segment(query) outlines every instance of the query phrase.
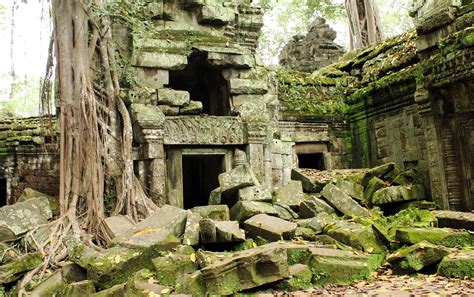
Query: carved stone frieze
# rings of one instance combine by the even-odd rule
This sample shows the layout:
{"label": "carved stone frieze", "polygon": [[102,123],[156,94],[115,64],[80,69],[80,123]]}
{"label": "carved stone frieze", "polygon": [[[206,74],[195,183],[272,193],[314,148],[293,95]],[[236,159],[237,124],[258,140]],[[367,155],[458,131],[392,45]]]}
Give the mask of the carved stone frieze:
{"label": "carved stone frieze", "polygon": [[242,119],[235,117],[224,117],[202,116],[181,116],[177,117],[167,117],[165,122],[164,135],[164,144],[169,145],[195,144],[208,145],[230,145],[243,144],[246,142],[246,138],[244,134],[244,129]]}

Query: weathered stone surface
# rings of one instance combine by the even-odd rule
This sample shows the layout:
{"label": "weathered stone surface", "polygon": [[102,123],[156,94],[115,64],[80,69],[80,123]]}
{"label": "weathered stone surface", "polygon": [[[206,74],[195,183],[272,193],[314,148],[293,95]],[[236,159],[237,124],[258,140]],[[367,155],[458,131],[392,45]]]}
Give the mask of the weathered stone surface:
{"label": "weathered stone surface", "polygon": [[406,186],[393,186],[380,189],[375,192],[372,197],[372,203],[375,205],[381,205],[396,202],[415,200],[421,200],[426,198],[424,189],[423,185],[410,185]]}
{"label": "weathered stone surface", "polygon": [[449,255],[449,250],[445,247],[433,245],[426,241],[422,241],[414,245],[402,248],[398,250],[387,258],[387,261],[392,265],[397,266],[400,270],[408,272],[412,272],[419,271],[424,268],[435,264],[442,260],[444,256]]}
{"label": "weathered stone surface", "polygon": [[405,171],[396,176],[393,180],[393,184],[401,185],[403,186],[407,186],[413,184],[419,184],[422,182],[418,175],[417,171],[413,169],[412,169]]}
{"label": "weathered stone surface", "polygon": [[326,213],[318,213],[315,217],[307,219],[298,220],[297,222],[298,226],[309,228],[316,232],[317,233],[321,233],[327,225],[335,223],[336,219],[335,217]]}
{"label": "weathered stone surface", "polygon": [[31,296],[53,296],[57,295],[59,296],[64,294],[67,288],[68,284],[63,280],[61,270],[58,270],[51,275],[43,281],[31,291]]}
{"label": "weathered stone surface", "polygon": [[85,281],[76,282],[68,285],[66,292],[66,296],[77,297],[90,296],[96,292],[93,282],[89,280],[83,280]]}
{"label": "weathered stone surface", "polygon": [[91,295],[93,297],[114,297],[125,296],[127,290],[126,289],[126,284],[124,283],[120,284],[118,284],[113,286],[109,288],[96,293]]}
{"label": "weathered stone surface", "polygon": [[365,217],[369,216],[370,214],[367,209],[366,209],[361,206],[354,200],[349,196],[333,184],[327,184],[323,189],[322,194],[330,204],[340,211],[345,215],[352,217],[356,216]]}
{"label": "weathered stone surface", "polygon": [[381,189],[382,189],[387,185],[384,181],[377,177],[373,177],[369,182],[364,192],[364,200],[369,206],[372,205],[372,199],[375,192]]}
{"label": "weathered stone surface", "polygon": [[184,234],[183,237],[183,243],[192,246],[197,246],[199,243],[199,236],[200,238],[199,229],[199,223],[201,219],[202,219],[200,215],[188,210],[187,212],[187,216]]}
{"label": "weathered stone surface", "polygon": [[474,277],[474,250],[470,249],[467,249],[454,252],[444,257],[438,267],[438,275],[449,277],[458,278],[462,279],[467,277],[471,278]]}
{"label": "weathered stone surface", "polygon": [[381,179],[385,178],[384,177],[395,169],[395,164],[393,163],[388,163],[369,169],[363,176],[361,183],[365,188],[373,177],[377,177]]}
{"label": "weathered stone surface", "polygon": [[181,107],[166,105],[158,105],[159,110],[165,115],[168,116],[176,116],[179,114],[180,108]]}
{"label": "weathered stone surface", "polygon": [[315,192],[320,192],[323,188],[329,181],[319,181],[304,174],[305,173],[301,170],[296,168],[293,168],[291,174],[291,179],[301,181],[303,189],[306,192],[312,193]]}
{"label": "weathered stone surface", "polygon": [[135,56],[132,60],[132,65],[136,66],[157,68],[167,70],[181,70],[186,66],[187,62],[187,57],[183,55],[165,53],[155,52],[137,52]]}
{"label": "weathered stone surface", "polygon": [[22,193],[20,197],[17,199],[16,203],[22,202],[26,201],[30,199],[43,197],[47,198],[50,203],[51,210],[54,212],[58,210],[59,204],[58,198],[50,196],[35,190],[31,188],[25,188]]}
{"label": "weathered stone surface", "polygon": [[232,54],[221,53],[213,52],[208,53],[208,60],[211,65],[221,67],[230,67],[247,69],[252,67],[256,64],[254,58],[249,56],[250,55]]}
{"label": "weathered stone surface", "polygon": [[255,238],[259,236],[267,240],[272,241],[276,241],[284,239],[291,239],[294,235],[296,230],[297,224],[295,223],[289,222],[279,218],[270,216],[265,214],[260,214],[252,217],[244,222],[244,228],[248,236]]}
{"label": "weathered stone surface", "polygon": [[159,89],[168,84],[169,82],[169,72],[165,70],[158,69],[145,67],[134,67],[135,69],[137,85],[144,88]]}
{"label": "weathered stone surface", "polygon": [[12,282],[18,280],[25,273],[37,267],[42,264],[43,258],[41,253],[37,252],[38,253],[34,253],[26,254],[22,256],[15,259],[15,260],[8,263],[0,266],[0,284],[4,284]]}
{"label": "weathered stone surface", "polygon": [[241,222],[246,220],[251,217],[258,214],[266,214],[276,216],[277,212],[271,203],[252,201],[239,201],[234,205],[230,211],[230,215],[231,219],[237,221]]}
{"label": "weathered stone surface", "polygon": [[201,14],[199,16],[199,23],[206,24],[210,24],[215,25],[222,26],[234,20],[235,16],[235,12],[233,8],[221,6],[223,5],[216,1],[216,4],[203,6],[201,10]]}
{"label": "weathered stone surface", "polygon": [[190,101],[190,94],[186,91],[182,91],[164,88],[165,89],[158,89],[157,92],[158,97],[157,102],[158,105],[166,105],[178,107],[182,107],[189,103]]}
{"label": "weathered stone surface", "polygon": [[474,246],[474,236],[471,232],[465,231],[460,231],[455,229],[445,228],[438,228],[430,227],[428,228],[396,228],[395,239],[403,243],[415,244],[422,241],[426,241],[432,244],[445,246],[448,247],[453,247]]}
{"label": "weathered stone surface", "polygon": [[268,88],[265,82],[264,81],[247,79],[233,78],[231,79],[230,80],[230,90],[231,94],[263,94],[267,93],[267,88]]}
{"label": "weathered stone surface", "polygon": [[176,285],[175,284],[176,293],[181,294],[187,294],[195,296],[205,296],[207,291],[206,284],[203,279],[201,271],[194,271],[196,272],[184,274],[177,276]]}
{"label": "weathered stone surface", "polygon": [[23,234],[39,225],[44,224],[52,217],[52,213],[49,201],[46,197],[40,197],[38,198],[33,198],[26,201],[6,206],[0,208],[0,242],[11,241],[16,239]]}
{"label": "weathered stone surface", "polygon": [[249,186],[259,185],[259,183],[251,169],[248,164],[244,164],[236,167],[229,171],[223,173],[218,176],[220,187],[221,192],[225,194],[225,193],[229,193],[233,192],[237,193],[238,190]]}
{"label": "weathered stone surface", "polygon": [[220,205],[222,201],[222,192],[220,187],[217,188],[211,191],[209,199],[209,205]]}
{"label": "weathered stone surface", "polygon": [[112,239],[124,233],[130,229],[134,226],[134,224],[132,220],[126,216],[120,215],[115,216],[109,217],[104,220],[105,227],[110,238]]}
{"label": "weathered stone surface", "polygon": [[232,253],[224,252],[213,252],[200,249],[196,252],[196,256],[198,267],[201,269],[219,261],[221,261],[226,258],[233,254]]}
{"label": "weathered stone surface", "polygon": [[188,255],[171,254],[166,256],[152,259],[153,264],[155,268],[155,274],[158,284],[163,285],[174,286],[178,277],[183,274],[191,273],[197,270],[197,264],[195,260],[192,256]]}
{"label": "weathered stone surface", "polygon": [[223,243],[236,242],[240,242],[245,240],[245,235],[244,231],[239,228],[239,223],[236,221],[214,221],[210,219],[204,219],[200,221],[200,238],[202,244]]}
{"label": "weathered stone surface", "polygon": [[265,284],[274,282],[289,277],[289,270],[287,260],[287,254],[285,249],[279,247],[265,246],[247,250],[234,254],[206,267],[201,270],[203,278],[207,286],[208,292],[212,294],[223,295],[227,295],[244,290],[254,288]]}
{"label": "weathered stone surface", "polygon": [[439,227],[445,227],[459,229],[466,229],[474,232],[474,213],[442,210],[436,210],[431,213],[437,218]]}
{"label": "weathered stone surface", "polygon": [[168,205],[165,205],[158,209],[151,215],[124,233],[113,240],[114,244],[135,248],[144,248],[153,247],[157,249],[167,250],[179,244],[180,242],[179,238],[183,235],[186,222],[187,212],[182,209]]}
{"label": "weathered stone surface", "polygon": [[310,196],[310,197],[306,199],[300,204],[299,213],[300,217],[304,219],[305,218],[311,218],[315,216],[319,213],[324,212],[330,214],[335,213],[335,210],[328,204],[325,201],[314,196]]}
{"label": "weathered stone surface", "polygon": [[360,201],[364,199],[364,187],[361,185],[354,182],[349,181],[341,179],[340,179],[336,182],[336,186],[342,190],[345,193],[351,197]]}
{"label": "weathered stone surface", "polygon": [[251,201],[268,202],[272,202],[273,198],[271,193],[269,189],[263,186],[249,186],[251,187],[246,187],[238,190],[238,199],[242,201]]}
{"label": "weathered stone surface", "polygon": [[290,274],[289,278],[281,281],[276,284],[275,289],[280,290],[289,291],[293,291],[304,290],[309,289],[313,287],[312,282],[312,274],[311,270],[307,265],[301,264],[297,264],[289,266],[289,274]]}
{"label": "weathered stone surface", "polygon": [[203,109],[203,104],[201,103],[203,102],[190,100],[188,103],[181,107],[180,106],[179,113],[181,115],[197,115],[201,114]]}
{"label": "weathered stone surface", "polygon": [[202,218],[206,218],[214,220],[223,221],[229,220],[230,216],[229,213],[229,209],[227,205],[210,205],[206,206],[198,206],[191,209],[190,210],[194,213],[199,214]]}
{"label": "weathered stone surface", "polygon": [[298,211],[299,206],[302,201],[304,201],[305,197],[303,190],[301,181],[297,181],[291,180],[287,185],[279,188],[276,188],[274,192],[274,198],[275,202],[276,202],[290,206],[293,210]]}
{"label": "weathered stone surface", "polygon": [[343,221],[339,221],[328,225],[324,228],[324,232],[335,239],[345,244],[353,247],[359,250],[364,251],[370,253],[382,253],[386,251],[386,248],[382,241],[379,239],[372,228],[373,227],[365,226],[360,224]]}
{"label": "weathered stone surface", "polygon": [[274,203],[273,206],[276,212],[278,217],[284,220],[291,220],[298,219],[299,217],[297,213],[289,206],[285,204],[279,203]]}

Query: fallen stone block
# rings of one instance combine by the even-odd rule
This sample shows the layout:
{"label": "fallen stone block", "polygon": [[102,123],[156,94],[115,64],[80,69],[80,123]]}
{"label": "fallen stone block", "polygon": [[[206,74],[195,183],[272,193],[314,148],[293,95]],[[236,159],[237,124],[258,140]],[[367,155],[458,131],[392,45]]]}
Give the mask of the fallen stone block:
{"label": "fallen stone block", "polygon": [[157,249],[167,250],[181,243],[179,238],[184,234],[187,214],[185,210],[168,205],[164,205],[144,220],[134,226],[126,232],[116,237],[112,242],[114,244],[120,245],[131,248],[146,248],[153,247]]}
{"label": "fallen stone block", "polygon": [[200,239],[202,244],[223,243],[240,242],[245,240],[245,235],[244,231],[239,228],[239,223],[236,221],[214,221],[210,219],[204,219],[200,221]]}
{"label": "fallen stone block", "polygon": [[88,280],[83,280],[85,281],[76,282],[68,285],[67,289],[66,290],[66,296],[77,297],[90,296],[95,293],[96,293],[95,287],[92,281]]}
{"label": "fallen stone block", "polygon": [[289,277],[289,270],[287,260],[287,255],[285,249],[277,247],[262,246],[256,248],[247,250],[233,254],[233,255],[213,264],[209,265],[201,270],[203,278],[206,284],[209,293],[219,295],[228,295],[245,290],[254,288]]}
{"label": "fallen stone block", "polygon": [[378,190],[373,194],[371,202],[375,205],[382,205],[390,203],[407,201],[416,200],[421,200],[426,198],[424,189],[423,185],[410,185],[408,186],[392,186],[384,188]]}
{"label": "fallen stone block", "polygon": [[174,286],[178,277],[183,274],[195,272],[197,270],[197,266],[195,254],[187,255],[171,254],[166,256],[152,259],[153,264],[157,283],[161,285]]}
{"label": "fallen stone block", "polygon": [[31,296],[54,296],[58,295],[59,296],[64,295],[67,289],[68,285],[62,277],[62,274],[60,270],[58,270],[51,275],[34,288],[31,292]]}
{"label": "fallen stone block", "polygon": [[369,211],[361,206],[353,199],[333,184],[327,184],[323,189],[322,194],[327,201],[334,207],[344,214],[350,217],[357,217],[355,216],[364,217],[369,217],[370,215]]}
{"label": "fallen stone block", "polygon": [[440,263],[438,267],[437,274],[443,276],[447,277],[464,279],[465,277],[470,278],[474,277],[474,250],[470,249],[454,252],[444,257]]}
{"label": "fallen stone block", "polygon": [[238,190],[238,200],[243,201],[249,201],[268,202],[272,202],[273,198],[271,193],[269,189],[263,186],[249,186],[251,187],[246,187]]}
{"label": "fallen stone block", "polygon": [[232,253],[224,252],[213,252],[200,249],[196,252],[196,256],[198,267],[201,269],[219,261],[221,261],[233,254]]}
{"label": "fallen stone block", "polygon": [[41,253],[37,252],[38,253],[32,253],[23,255],[19,257],[13,261],[6,264],[0,266],[0,284],[5,284],[10,283],[17,280],[22,277],[23,274],[29,271],[34,269],[43,263],[43,258]]}
{"label": "fallen stone block", "polygon": [[436,210],[431,212],[437,219],[439,227],[445,227],[457,229],[464,229],[474,231],[474,213],[442,210]]}
{"label": "fallen stone block", "polygon": [[14,241],[15,240],[25,233],[35,228],[39,225],[46,224],[52,216],[49,200],[43,196],[38,198],[33,198],[26,201],[17,203],[12,205],[4,206],[0,208],[0,242]]}
{"label": "fallen stone block", "polygon": [[311,229],[318,234],[323,232],[324,228],[329,225],[335,223],[337,219],[333,216],[326,213],[318,213],[315,217],[307,219],[298,220],[296,221],[298,225],[298,226]]}
{"label": "fallen stone block", "polygon": [[222,192],[220,187],[217,188],[211,191],[209,199],[209,205],[220,205],[222,201]]}
{"label": "fallen stone block", "polygon": [[190,246],[197,246],[199,243],[199,236],[200,238],[199,229],[199,223],[201,219],[202,219],[200,215],[188,210],[187,212],[187,216],[184,234],[183,237],[183,243]]}
{"label": "fallen stone block", "polygon": [[312,282],[312,274],[311,269],[307,265],[301,264],[296,264],[289,267],[289,273],[290,275],[288,279],[281,280],[275,285],[275,289],[290,292],[292,291],[305,290],[309,289],[313,287]]}
{"label": "fallen stone block", "polygon": [[17,199],[17,203],[26,201],[35,198],[39,198],[43,197],[48,199],[50,206],[51,210],[54,212],[58,211],[59,207],[59,203],[58,198],[54,197],[48,195],[35,190],[31,188],[25,188],[22,193],[21,196]]}
{"label": "fallen stone block", "polygon": [[436,228],[432,227],[420,228],[406,228],[397,228],[395,234],[395,239],[400,242],[410,244],[414,244],[418,243],[422,241],[426,241],[432,244],[436,245],[440,245],[448,247],[455,247],[474,246],[474,236],[471,232],[465,231],[460,231],[455,229],[445,228]]}
{"label": "fallen stone block", "polygon": [[325,185],[329,183],[332,179],[324,179],[318,180],[309,176],[309,175],[305,174],[305,171],[297,168],[293,169],[292,168],[291,177],[292,180],[301,181],[302,185],[304,191],[310,193],[317,193],[321,191]]}
{"label": "fallen stone block", "polygon": [[328,225],[324,228],[324,232],[328,235],[339,241],[356,249],[370,253],[384,253],[387,249],[382,240],[378,238],[372,227],[366,226],[359,224],[350,222],[342,221],[338,221]]}
{"label": "fallen stone block", "polygon": [[194,296],[205,296],[207,292],[206,284],[203,278],[201,271],[196,271],[192,273],[182,274],[177,277],[175,288],[177,294],[188,294]]}
{"label": "fallen stone block", "polygon": [[377,177],[373,177],[368,183],[368,184],[364,192],[364,200],[367,205],[371,207],[373,203],[372,204],[372,199],[375,192],[386,187],[386,183],[384,181]]}
{"label": "fallen stone block", "polygon": [[226,205],[209,205],[205,206],[198,206],[191,209],[190,210],[194,213],[198,214],[199,215],[204,219],[206,218],[214,220],[222,221],[226,221],[230,219],[229,210],[228,206]]}
{"label": "fallen stone block", "polygon": [[414,272],[419,271],[426,267],[436,264],[442,260],[444,256],[449,255],[449,250],[445,247],[433,245],[426,241],[422,241],[414,245],[402,248],[398,250],[387,258],[387,260],[391,265],[396,267],[400,270],[406,272]]}
{"label": "fallen stone block", "polygon": [[337,183],[336,181],[336,186],[342,190],[345,193],[351,197],[357,200],[362,201],[364,198],[364,187],[361,185],[354,182],[341,179],[338,179]]}
{"label": "fallen stone block", "polygon": [[103,290],[91,295],[93,297],[111,297],[126,296],[127,291],[125,282],[121,284],[118,284],[111,287],[107,289]]}
{"label": "fallen stone block", "polygon": [[299,217],[297,213],[289,206],[285,204],[278,203],[274,203],[273,206],[277,214],[276,216],[282,219],[287,220],[291,220],[298,219]]}
{"label": "fallen stone block", "polygon": [[317,234],[313,229],[304,227],[297,227],[296,231],[295,232],[295,238],[300,238],[304,240],[311,241],[316,241],[316,236]]}
{"label": "fallen stone block", "polygon": [[252,201],[239,201],[231,208],[230,213],[230,219],[241,222],[255,215],[260,214],[266,214],[275,216],[278,214],[277,212],[271,203]]}
{"label": "fallen stone block", "polygon": [[396,176],[393,180],[392,184],[407,186],[413,184],[419,184],[422,182],[418,175],[417,171],[413,169],[411,169],[403,172]]}
{"label": "fallen stone block", "polygon": [[310,197],[306,199],[300,204],[299,211],[299,216],[304,219],[305,218],[311,218],[315,216],[319,213],[324,212],[330,214],[335,213],[335,210],[331,206],[321,199],[318,198],[314,196],[310,196]]}
{"label": "fallen stone block", "polygon": [[256,185],[260,185],[254,174],[247,163],[239,166],[235,167],[229,171],[219,174],[218,178],[220,187],[220,192],[224,195],[237,195],[238,190],[247,187]]}
{"label": "fallen stone block", "polygon": [[287,185],[279,188],[275,189],[274,194],[274,199],[276,203],[285,204],[291,207],[295,211],[299,211],[299,205],[304,201],[306,197],[303,191],[302,185],[301,181],[297,181],[291,180]]}
{"label": "fallen stone block", "polygon": [[375,167],[374,167],[365,172],[361,181],[362,186],[366,187],[371,179],[374,177],[376,177],[380,179],[382,179],[395,169],[395,164],[393,163],[388,163]]}
{"label": "fallen stone block", "polygon": [[106,231],[110,239],[113,239],[118,236],[124,233],[130,229],[135,225],[134,223],[129,217],[121,215],[116,216],[109,217],[104,220],[104,222]]}
{"label": "fallen stone block", "polygon": [[282,219],[264,214],[260,214],[252,217],[244,222],[244,228],[248,236],[253,238],[260,237],[270,241],[276,241],[284,239],[291,239],[294,235],[297,227],[296,223],[289,222]]}

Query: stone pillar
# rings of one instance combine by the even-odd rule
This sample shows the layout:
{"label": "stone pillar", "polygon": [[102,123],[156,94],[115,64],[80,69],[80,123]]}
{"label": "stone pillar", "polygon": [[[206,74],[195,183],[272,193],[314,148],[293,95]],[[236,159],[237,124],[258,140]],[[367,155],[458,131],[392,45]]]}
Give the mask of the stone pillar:
{"label": "stone pillar", "polygon": [[[266,165],[265,153],[269,148],[269,135],[268,123],[257,122],[259,123],[247,123],[248,142],[249,144],[247,150],[248,159],[250,166],[252,170],[255,174],[258,180],[262,184],[267,184],[271,179],[270,172],[265,171]],[[268,151],[267,156],[268,158]]]}
{"label": "stone pillar", "polygon": [[142,146],[142,157],[145,161],[146,177],[146,189],[149,196],[155,204],[160,205],[165,204],[165,176],[166,172],[163,140],[163,129],[143,129],[142,132],[144,136],[145,142]]}

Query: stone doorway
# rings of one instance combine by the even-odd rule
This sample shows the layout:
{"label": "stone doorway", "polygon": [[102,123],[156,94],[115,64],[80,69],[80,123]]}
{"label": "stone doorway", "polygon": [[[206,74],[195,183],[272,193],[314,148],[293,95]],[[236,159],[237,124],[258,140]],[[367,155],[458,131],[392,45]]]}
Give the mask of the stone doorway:
{"label": "stone doorway", "polygon": [[230,94],[228,82],[223,76],[221,68],[214,67],[209,64],[207,58],[207,53],[195,52],[189,56],[187,65],[185,69],[177,71],[170,71],[169,76],[169,87],[175,90],[180,90],[189,92],[191,100],[203,102],[203,113],[216,116],[230,116]]}
{"label": "stone doorway", "polygon": [[166,184],[168,204],[186,209],[201,205],[208,205],[208,201],[210,192],[219,186],[218,179],[219,174],[232,169],[233,152],[233,148],[225,148],[203,147],[196,148],[190,147],[169,146],[166,150],[167,173]]}
{"label": "stone doorway", "polygon": [[298,161],[298,168],[307,168],[321,170],[326,170],[327,166],[325,156],[328,150],[326,143],[297,143],[294,148]]}

